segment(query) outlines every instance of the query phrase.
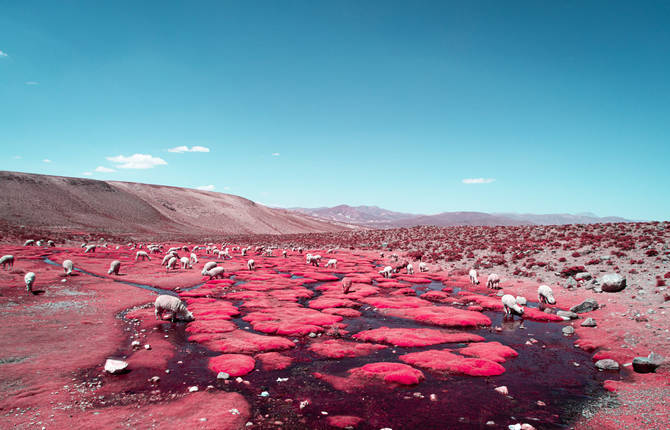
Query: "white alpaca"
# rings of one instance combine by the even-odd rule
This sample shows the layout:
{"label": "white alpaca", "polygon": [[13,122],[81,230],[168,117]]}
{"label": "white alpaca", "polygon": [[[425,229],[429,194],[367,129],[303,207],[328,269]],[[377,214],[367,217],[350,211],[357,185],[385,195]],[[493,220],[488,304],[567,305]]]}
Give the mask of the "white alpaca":
{"label": "white alpaca", "polygon": [[329,259],[325,266],[327,268],[331,267],[336,268],[337,264],[337,260],[335,259]]}
{"label": "white alpaca", "polygon": [[11,270],[13,268],[14,260],[14,256],[12,255],[4,255],[4,256],[0,258],[0,264],[2,265],[3,269],[7,269],[7,265]]}
{"label": "white alpaca", "polygon": [[518,315],[523,315],[524,311],[523,307],[519,306],[514,296],[509,294],[504,294],[501,299],[504,309],[505,315],[512,315],[512,313],[516,313]]}
{"label": "white alpaca", "polygon": [[84,253],[95,252],[97,246],[95,245],[87,245],[85,248]]}
{"label": "white alpaca", "polygon": [[176,257],[171,257],[168,262],[166,268],[166,272],[170,270],[170,269],[174,269],[176,268],[176,264],[178,260]]}
{"label": "white alpaca", "polygon": [[406,268],[407,274],[412,275],[410,274],[414,274],[414,270],[412,265],[411,263],[406,266]]}
{"label": "white alpaca", "polygon": [[540,285],[538,288],[538,298],[540,303],[547,304],[555,304],[556,302],[555,298],[554,297],[552,289],[549,286],[545,285]]}
{"label": "white alpaca", "polygon": [[475,285],[479,285],[478,274],[476,270],[475,269],[471,269],[469,272],[469,276],[471,284]]}
{"label": "white alpaca", "polygon": [[29,272],[25,275],[24,279],[26,286],[27,292],[32,292],[32,287],[34,283],[36,276],[34,272]]}
{"label": "white alpaca", "polygon": [[202,275],[205,276],[208,271],[217,266],[217,263],[215,262],[210,261],[205,264],[202,271]]}
{"label": "white alpaca", "polygon": [[424,262],[420,262],[419,265],[419,271],[422,272],[427,272],[428,270],[427,264]]}
{"label": "white alpaca", "polygon": [[253,271],[255,270],[255,261],[253,259],[249,259],[247,263],[248,270]]}
{"label": "white alpaca", "polygon": [[121,263],[119,260],[114,260],[110,265],[110,267],[108,271],[108,274],[112,274],[119,275],[119,271]]}
{"label": "white alpaca", "polygon": [[137,261],[140,259],[144,260],[142,261],[149,259],[147,260],[151,261],[151,259],[148,253],[144,251],[137,251],[136,254],[135,261]]}
{"label": "white alpaca", "polygon": [[496,289],[500,288],[499,285],[500,279],[498,275],[494,273],[490,274],[487,279],[487,288]]}
{"label": "white alpaca", "polygon": [[68,276],[71,275],[71,274],[73,270],[73,262],[70,260],[65,260],[64,262],[63,260],[62,266],[66,275]]}
{"label": "white alpaca", "polygon": [[191,253],[190,256],[190,260],[191,264],[196,264],[198,263],[198,259],[195,253]]}
{"label": "white alpaca", "polygon": [[35,244],[35,240],[31,239],[24,241],[24,246],[34,246]]}
{"label": "white alpaca", "polygon": [[180,260],[181,265],[182,269],[191,269],[192,267],[190,260],[188,257],[181,257]]}
{"label": "white alpaca", "polygon": [[390,266],[386,266],[385,268],[378,272],[385,278],[390,278],[393,271],[393,268]]}
{"label": "white alpaca", "polygon": [[192,321],[195,319],[192,313],[188,310],[186,306],[179,298],[168,295],[159,295],[154,303],[155,309],[155,315],[157,320],[163,320],[163,312],[169,312],[171,315],[171,321],[174,322],[178,319],[186,321]]}
{"label": "white alpaca", "polygon": [[214,267],[203,274],[210,277],[210,280],[217,278],[222,279],[224,278],[224,268],[222,267]]}

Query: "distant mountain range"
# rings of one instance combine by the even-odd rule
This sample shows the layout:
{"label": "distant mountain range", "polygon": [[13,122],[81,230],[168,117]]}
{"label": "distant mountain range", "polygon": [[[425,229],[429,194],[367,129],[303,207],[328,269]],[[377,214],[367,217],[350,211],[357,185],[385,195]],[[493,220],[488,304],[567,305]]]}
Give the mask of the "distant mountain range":
{"label": "distant mountain range", "polygon": [[581,224],[619,222],[629,222],[630,220],[618,217],[599,217],[592,213],[568,214],[526,214],[504,213],[464,212],[445,212],[433,215],[427,215],[396,212],[373,206],[357,206],[340,205],[332,207],[308,208],[288,208],[291,210],[329,221],[356,224],[372,228],[408,227],[422,225],[448,226],[465,225],[480,225],[484,226],[505,225],[548,225]]}

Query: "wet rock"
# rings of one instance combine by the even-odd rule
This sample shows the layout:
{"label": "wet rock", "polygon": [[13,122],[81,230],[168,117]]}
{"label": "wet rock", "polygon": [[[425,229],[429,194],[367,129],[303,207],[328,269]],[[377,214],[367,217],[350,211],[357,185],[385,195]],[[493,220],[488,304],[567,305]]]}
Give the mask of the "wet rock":
{"label": "wet rock", "polygon": [[569,277],[566,283],[566,288],[576,288],[578,285],[577,281],[572,277]]}
{"label": "wet rock", "polygon": [[588,318],[582,322],[581,325],[583,327],[596,327],[597,325],[596,320],[592,318]]}
{"label": "wet rock", "polygon": [[105,363],[104,370],[111,374],[118,374],[123,373],[127,371],[128,363],[122,360],[112,359],[107,359]]}
{"label": "wet rock", "polygon": [[598,369],[603,370],[619,370],[619,363],[614,360],[610,359],[601,359],[596,362],[595,365]]}
{"label": "wet rock", "polygon": [[508,388],[505,386],[498,386],[500,387],[496,387],[494,390],[503,395],[508,395],[509,393]]}
{"label": "wet rock", "polygon": [[660,366],[664,358],[651,352],[648,357],[635,357],[632,363],[634,371],[638,373],[648,373],[655,372],[656,368]]}
{"label": "wet rock", "polygon": [[563,318],[564,320],[577,319],[578,317],[577,313],[570,311],[560,310],[556,312],[556,316],[557,315]]}
{"label": "wet rock", "polygon": [[619,274],[613,273],[609,273],[602,276],[599,281],[600,286],[603,292],[618,292],[626,288],[626,278]]}
{"label": "wet rock", "polygon": [[578,313],[583,313],[592,311],[598,309],[599,306],[596,300],[592,299],[586,299],[585,301],[578,305],[573,306],[570,310],[572,312]]}
{"label": "wet rock", "polygon": [[574,331],[574,327],[570,326],[567,326],[562,328],[562,333],[567,336],[574,334],[575,330]]}

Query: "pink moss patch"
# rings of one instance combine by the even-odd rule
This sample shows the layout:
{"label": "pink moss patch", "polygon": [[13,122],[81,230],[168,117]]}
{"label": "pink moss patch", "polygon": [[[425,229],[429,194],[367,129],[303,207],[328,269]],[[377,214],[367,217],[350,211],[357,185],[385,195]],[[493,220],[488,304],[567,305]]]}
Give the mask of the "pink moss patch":
{"label": "pink moss patch", "polygon": [[236,330],[237,326],[232,322],[225,319],[219,320],[197,320],[189,323],[186,329],[188,333],[196,334],[205,333],[219,333],[230,332]]}
{"label": "pink moss patch", "polygon": [[319,355],[330,358],[356,357],[368,355],[378,350],[387,348],[387,346],[383,345],[351,342],[342,340],[333,339],[320,342],[315,342],[309,346],[309,350]]}
{"label": "pink moss patch", "polygon": [[525,319],[529,319],[534,321],[547,322],[561,322],[564,320],[560,316],[553,314],[549,314],[542,311],[536,308],[525,307],[523,317]]}
{"label": "pink moss patch", "polygon": [[206,333],[191,335],[188,340],[200,343],[212,350],[227,353],[246,353],[250,354],[276,350],[286,350],[294,347],[296,345],[291,341],[283,337],[273,336],[266,336],[248,332],[244,330],[234,330],[236,331],[225,333],[216,333],[212,334]]}
{"label": "pink moss patch", "polygon": [[253,370],[255,366],[255,360],[250,356],[239,354],[225,354],[211,358],[208,363],[208,368],[216,373],[224,372],[233,377],[242,376],[247,374]]}
{"label": "pink moss patch", "polygon": [[401,347],[417,347],[434,345],[444,343],[459,342],[475,342],[484,340],[482,336],[464,332],[446,332],[435,329],[395,328],[381,327],[381,328],[359,332],[352,337],[358,340],[373,342],[382,342]]}
{"label": "pink moss patch", "polygon": [[293,362],[292,358],[281,354],[277,352],[269,352],[256,355],[255,359],[260,361],[264,370],[269,371],[278,370],[282,370],[288,368]]}
{"label": "pink moss patch", "polygon": [[362,388],[370,385],[382,383],[393,386],[402,386],[415,385],[421,382],[425,377],[421,371],[405,364],[388,362],[378,362],[367,364],[358,368],[348,370],[349,375],[345,377],[315,373],[313,374],[316,378],[324,380],[332,385],[335,389],[347,392],[354,392]]}
{"label": "pink moss patch", "polygon": [[426,351],[406,354],[399,357],[403,362],[436,371],[445,372],[473,376],[494,376],[499,375],[505,372],[505,368],[499,364],[490,360],[478,358],[467,358],[442,350],[430,350]]}
{"label": "pink moss patch", "polygon": [[355,307],[360,305],[353,301],[346,299],[335,298],[331,298],[326,296],[323,296],[313,300],[309,303],[309,307],[315,309],[321,309],[343,307]]}
{"label": "pink moss patch", "polygon": [[498,342],[493,341],[491,342],[483,342],[469,345],[469,346],[459,349],[458,352],[463,355],[477,357],[501,363],[506,361],[509,358],[518,356],[518,353],[513,349]]}
{"label": "pink moss patch", "polygon": [[326,313],[330,314],[337,315],[348,318],[356,318],[361,316],[361,312],[358,311],[354,309],[348,308],[332,308],[330,309],[324,309],[323,312]]}
{"label": "pink moss patch", "polygon": [[420,308],[406,309],[392,309],[384,310],[384,313],[391,316],[410,319],[420,322],[447,327],[470,327],[487,326],[491,325],[491,320],[485,315],[479,312],[459,309],[453,307],[441,306],[429,306]]}
{"label": "pink moss patch", "polygon": [[255,330],[270,334],[275,334],[291,336],[300,336],[309,334],[311,332],[317,333],[324,331],[323,326],[330,326],[342,320],[342,316],[323,313],[316,310],[300,307],[295,308],[271,309],[267,309],[263,311],[249,313],[243,319],[251,323]]}
{"label": "pink moss patch", "polygon": [[416,297],[368,297],[360,300],[360,301],[381,309],[395,309],[414,308],[430,306],[431,303]]}
{"label": "pink moss patch", "polygon": [[327,421],[328,425],[338,428],[352,428],[356,426],[364,420],[356,416],[352,416],[338,415],[336,416],[328,416]]}

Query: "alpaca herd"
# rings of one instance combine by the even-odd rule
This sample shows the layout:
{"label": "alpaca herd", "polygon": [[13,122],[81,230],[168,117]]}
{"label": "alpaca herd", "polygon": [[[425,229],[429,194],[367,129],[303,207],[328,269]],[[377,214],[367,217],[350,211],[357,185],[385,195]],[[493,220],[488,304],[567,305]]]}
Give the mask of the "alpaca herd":
{"label": "alpaca herd", "polygon": [[[252,246],[242,247],[234,246],[229,248],[224,242],[219,249],[215,244],[189,247],[185,246],[168,248],[160,264],[165,267],[167,272],[192,269],[199,261],[197,251],[217,257],[225,261],[233,258],[229,252],[238,252],[243,258],[252,250]],[[193,320],[193,315],[186,309],[186,305],[176,297],[161,295],[155,301],[156,318],[162,318],[163,312],[170,312],[172,321],[176,319],[189,321]],[[388,259],[395,265],[386,265],[377,273],[387,280],[404,269],[407,275],[414,275],[414,265],[407,261],[400,261],[400,256],[392,253]],[[134,256],[135,263],[152,262],[151,254],[160,254],[166,248],[161,244],[140,244],[128,243],[129,250],[139,249]],[[523,315],[526,298],[500,293],[505,316]],[[203,264],[201,275],[211,280],[225,278],[225,269],[215,261],[208,261]],[[537,292],[540,306],[554,305],[556,301],[551,288],[546,285],[540,285]],[[500,289],[500,275],[491,272],[487,277],[486,288],[495,290]],[[14,255],[5,255],[0,258],[0,264],[4,270],[13,270],[15,259]],[[256,246],[253,251],[255,255],[260,255],[272,258],[274,246]],[[320,267],[321,255],[308,253],[305,256],[305,264],[315,267]],[[24,278],[27,291],[32,293],[36,278],[35,272],[28,272]],[[106,274],[119,276],[122,264],[121,260],[113,260]],[[75,266],[72,260],[66,259],[61,263],[65,276],[71,276]],[[27,240],[23,246],[55,246],[54,241],[34,240]],[[468,273],[470,284],[477,287],[480,283],[478,271],[473,268]],[[82,243],[83,253],[93,253],[99,245],[107,249],[107,244],[96,244]],[[353,285],[350,278],[342,278],[343,293],[347,294]],[[337,269],[337,259],[329,258],[323,269]],[[256,270],[256,263],[254,259],[247,259],[246,268],[250,271]],[[420,273],[429,271],[428,264],[419,260],[418,267]],[[302,254],[303,248],[291,247],[293,253]],[[282,258],[288,258],[289,254],[286,248],[281,251]],[[327,253],[332,255],[337,250],[329,249]],[[185,252],[189,256],[180,256],[179,252]],[[381,258],[385,258],[382,252]],[[116,245],[117,250],[121,247]]]}

